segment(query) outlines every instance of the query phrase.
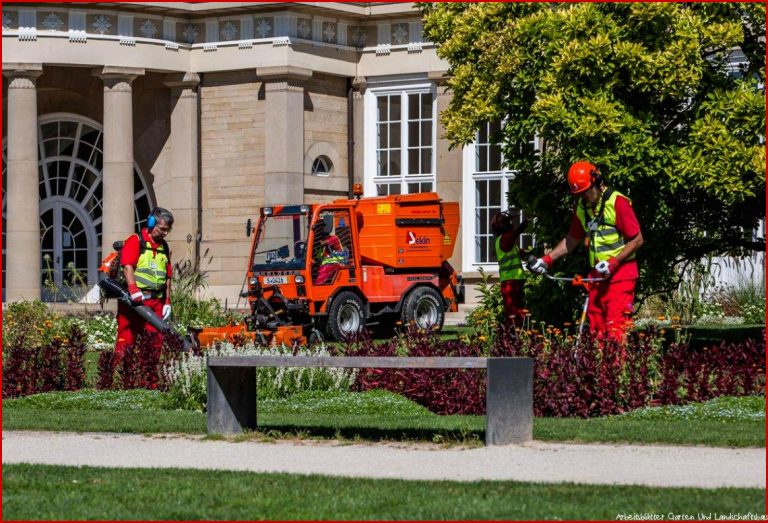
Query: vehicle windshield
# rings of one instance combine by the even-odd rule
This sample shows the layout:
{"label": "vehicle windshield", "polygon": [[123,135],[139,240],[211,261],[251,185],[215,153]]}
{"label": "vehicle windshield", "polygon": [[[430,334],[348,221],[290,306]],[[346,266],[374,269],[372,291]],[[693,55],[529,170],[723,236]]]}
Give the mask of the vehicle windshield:
{"label": "vehicle windshield", "polygon": [[253,257],[253,270],[270,270],[301,269],[305,268],[306,250],[306,244],[308,232],[308,216],[304,214],[280,214],[265,217],[261,220],[260,227],[257,232],[258,236]]}

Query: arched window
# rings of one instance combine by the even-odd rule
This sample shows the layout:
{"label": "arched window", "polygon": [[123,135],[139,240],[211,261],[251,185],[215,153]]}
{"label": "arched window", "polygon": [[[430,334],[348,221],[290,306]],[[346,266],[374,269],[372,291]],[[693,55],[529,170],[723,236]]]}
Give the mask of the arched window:
{"label": "arched window", "polygon": [[332,167],[332,163],[328,157],[320,155],[313,161],[312,168],[312,175],[319,176],[329,176],[331,172]]}
{"label": "arched window", "polygon": [[[101,244],[103,211],[103,133],[101,125],[89,119],[69,114],[45,115],[39,119],[38,137],[39,145],[39,181],[42,272],[41,277],[43,300],[50,301],[77,299],[83,287],[92,287],[97,282],[97,269],[102,256]],[[152,206],[144,177],[138,168],[134,166],[134,217],[136,230],[140,229]],[[3,297],[5,293],[6,239],[6,199],[7,143],[4,139],[2,157],[3,193]]]}

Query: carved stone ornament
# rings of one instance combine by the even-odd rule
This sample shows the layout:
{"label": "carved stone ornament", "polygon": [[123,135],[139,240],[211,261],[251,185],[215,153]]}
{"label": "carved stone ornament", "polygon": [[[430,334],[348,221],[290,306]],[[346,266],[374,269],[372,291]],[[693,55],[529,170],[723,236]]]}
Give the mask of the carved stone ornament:
{"label": "carved stone ornament", "polygon": [[310,39],[312,34],[312,30],[310,20],[301,18],[303,19],[299,19],[297,26],[297,33],[300,38],[305,39]]}
{"label": "carved stone ornament", "polygon": [[102,35],[106,33],[110,28],[112,24],[109,21],[108,16],[103,15],[96,16],[92,25],[96,32]]}
{"label": "carved stone ornament", "polygon": [[238,31],[235,25],[230,21],[226,22],[220,32],[221,35],[224,41],[229,41],[234,40],[236,36]]}
{"label": "carved stone ornament", "polygon": [[272,27],[271,22],[269,18],[258,18],[254,29],[257,37],[260,38],[267,38],[271,36],[272,31]]}
{"label": "carved stone ornament", "polygon": [[188,24],[184,26],[182,34],[185,42],[191,45],[196,43],[199,35],[199,31],[193,24]]}
{"label": "carved stone ornament", "polygon": [[64,25],[64,23],[60,16],[54,13],[50,13],[42,22],[42,27],[50,31],[57,31],[61,29]]}
{"label": "carved stone ornament", "polygon": [[322,37],[324,42],[331,43],[336,43],[336,24],[331,22],[323,22],[322,27]]}
{"label": "carved stone ornament", "polygon": [[408,43],[408,24],[402,23],[397,24],[392,24],[392,43],[395,45],[402,45]]}
{"label": "carved stone ornament", "polygon": [[145,38],[154,38],[158,31],[157,27],[151,20],[147,20],[139,27],[140,31]]}

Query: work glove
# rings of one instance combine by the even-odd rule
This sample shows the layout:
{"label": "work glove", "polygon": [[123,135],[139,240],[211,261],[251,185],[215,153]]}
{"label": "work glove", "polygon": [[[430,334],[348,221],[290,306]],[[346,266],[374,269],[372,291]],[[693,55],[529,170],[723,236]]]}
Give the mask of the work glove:
{"label": "work glove", "polygon": [[162,313],[162,318],[164,321],[168,321],[171,315],[172,308],[170,304],[166,304],[163,306]]}
{"label": "work glove", "polygon": [[601,275],[606,278],[613,274],[617,270],[619,266],[619,262],[614,258],[612,257],[607,260],[601,261],[594,266],[594,270]]}
{"label": "work glove", "polygon": [[135,304],[143,304],[143,294],[141,290],[134,284],[128,286],[128,290],[130,294],[131,301]]}
{"label": "work glove", "polygon": [[552,264],[553,261],[551,257],[546,255],[541,258],[537,258],[534,262],[528,264],[528,269],[532,272],[538,274],[545,274]]}

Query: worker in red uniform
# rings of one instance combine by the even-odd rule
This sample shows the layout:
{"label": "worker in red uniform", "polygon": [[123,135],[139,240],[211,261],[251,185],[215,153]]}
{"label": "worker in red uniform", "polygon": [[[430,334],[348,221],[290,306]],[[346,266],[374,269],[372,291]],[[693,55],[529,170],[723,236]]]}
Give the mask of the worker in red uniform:
{"label": "worker in red uniform", "polygon": [[[171,315],[171,282],[172,270],[170,249],[164,238],[170,233],[174,220],[170,211],[158,207],[152,211],[147,221],[147,226],[138,234],[133,234],[123,242],[120,258],[120,263],[131,299],[134,304],[142,304],[148,306],[159,316],[168,321]],[[131,310],[129,306],[118,301],[117,321],[118,329],[115,351],[117,358],[121,359],[127,346],[134,344],[137,335],[145,333],[157,333],[156,329]]]}
{"label": "worker in red uniform", "polygon": [[634,293],[639,269],[634,255],[644,242],[638,221],[628,198],[617,191],[606,187],[597,167],[587,161],[578,161],[571,166],[568,173],[568,181],[571,193],[579,197],[568,234],[547,254],[528,267],[534,272],[543,273],[559,258],[571,252],[583,239],[587,242],[591,268],[590,277],[605,278],[604,282],[591,284],[587,314],[591,332],[606,335],[617,340],[623,340],[633,309]]}
{"label": "worker in red uniform", "polygon": [[335,280],[336,275],[345,263],[345,259],[341,242],[337,236],[331,232],[333,226],[331,220],[319,220],[314,227],[315,233],[313,255],[316,266],[320,266],[318,267],[314,283],[317,285],[323,285],[330,284]]}

